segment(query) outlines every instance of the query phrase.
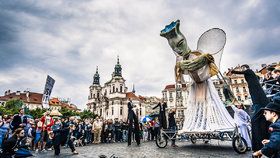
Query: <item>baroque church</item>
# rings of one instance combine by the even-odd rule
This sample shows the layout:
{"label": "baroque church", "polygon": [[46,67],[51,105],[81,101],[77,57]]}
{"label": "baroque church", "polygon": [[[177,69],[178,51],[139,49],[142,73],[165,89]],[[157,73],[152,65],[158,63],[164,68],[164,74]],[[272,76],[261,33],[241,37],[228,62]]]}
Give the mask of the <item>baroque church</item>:
{"label": "baroque church", "polygon": [[87,109],[91,111],[105,119],[116,119],[126,121],[128,113],[127,103],[131,100],[134,106],[134,110],[139,119],[144,116],[145,116],[146,112],[145,97],[138,96],[135,94],[134,85],[132,92],[128,92],[128,88],[126,87],[125,80],[122,75],[122,68],[119,61],[119,57],[118,56],[117,63],[112,74],[112,78],[103,85],[105,86],[101,86],[100,81],[100,76],[98,72],[98,66],[96,72],[93,77],[93,82],[89,89],[89,94],[88,98]]}

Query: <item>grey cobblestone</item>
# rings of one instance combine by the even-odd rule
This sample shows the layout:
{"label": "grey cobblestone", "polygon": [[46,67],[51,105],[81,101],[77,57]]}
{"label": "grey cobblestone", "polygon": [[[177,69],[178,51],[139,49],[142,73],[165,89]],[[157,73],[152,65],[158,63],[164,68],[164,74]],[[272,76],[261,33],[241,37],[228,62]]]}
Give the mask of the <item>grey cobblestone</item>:
{"label": "grey cobblestone", "polygon": [[[231,145],[231,142],[225,142],[213,140],[208,144],[204,144],[203,142],[197,142],[197,144],[192,144],[189,142],[176,142],[179,147],[175,148],[168,146],[163,149],[158,148],[154,142],[145,142],[140,145],[140,147],[137,147],[136,144],[133,144],[129,147],[127,147],[127,143],[118,143],[106,144],[92,145],[76,148],[80,155],[72,155],[70,149],[62,148],[60,157],[74,157],[80,158],[84,157],[93,158],[97,158],[101,155],[105,155],[109,157],[114,154],[120,158],[246,158],[251,157],[251,152],[247,152],[246,154],[239,154],[234,151]],[[33,154],[37,157],[45,158],[48,157],[54,157],[54,151],[48,151],[44,153]]]}

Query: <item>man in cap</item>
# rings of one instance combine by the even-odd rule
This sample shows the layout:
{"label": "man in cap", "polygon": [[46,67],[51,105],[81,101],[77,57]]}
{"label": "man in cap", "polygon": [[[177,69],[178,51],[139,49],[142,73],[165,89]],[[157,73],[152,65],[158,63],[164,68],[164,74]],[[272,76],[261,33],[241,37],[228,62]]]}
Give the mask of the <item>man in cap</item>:
{"label": "man in cap", "polygon": [[277,93],[273,99],[273,102],[269,103],[264,109],[263,107],[263,114],[265,117],[267,121],[272,122],[272,123],[269,127],[268,132],[269,130],[270,134],[269,140],[267,139],[265,139],[261,142],[265,145],[264,146],[261,150],[259,150],[253,153],[253,156],[261,157],[263,155],[273,158],[279,158],[280,156],[280,93]]}

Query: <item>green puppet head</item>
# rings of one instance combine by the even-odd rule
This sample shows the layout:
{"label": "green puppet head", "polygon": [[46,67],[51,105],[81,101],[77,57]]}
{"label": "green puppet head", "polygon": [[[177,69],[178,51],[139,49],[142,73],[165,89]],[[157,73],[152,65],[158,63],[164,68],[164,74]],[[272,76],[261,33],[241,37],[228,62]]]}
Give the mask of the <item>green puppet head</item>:
{"label": "green puppet head", "polygon": [[160,36],[165,37],[168,41],[169,44],[172,49],[177,55],[187,57],[191,51],[188,46],[187,43],[185,36],[180,32],[179,28],[180,24],[180,20],[178,20],[175,22],[173,21],[162,30],[161,31]]}

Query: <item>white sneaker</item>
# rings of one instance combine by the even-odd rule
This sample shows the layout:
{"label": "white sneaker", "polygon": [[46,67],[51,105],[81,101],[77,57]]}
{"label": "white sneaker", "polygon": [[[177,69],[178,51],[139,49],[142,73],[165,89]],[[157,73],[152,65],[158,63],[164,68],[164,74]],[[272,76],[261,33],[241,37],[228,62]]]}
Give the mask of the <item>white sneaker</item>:
{"label": "white sneaker", "polygon": [[36,148],[35,153],[38,153],[39,151],[39,149],[37,149]]}

